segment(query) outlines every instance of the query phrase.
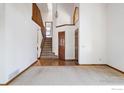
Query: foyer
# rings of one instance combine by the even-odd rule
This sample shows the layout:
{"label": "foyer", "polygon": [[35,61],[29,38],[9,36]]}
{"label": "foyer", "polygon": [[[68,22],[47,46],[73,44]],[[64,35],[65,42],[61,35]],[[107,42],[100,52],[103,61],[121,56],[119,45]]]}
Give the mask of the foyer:
{"label": "foyer", "polygon": [[74,3],[48,3],[18,4],[14,4],[0,4],[0,45],[0,84],[5,85],[124,85],[124,58],[123,54],[124,50],[124,10],[124,4],[112,4],[108,3],[104,4],[96,3],[89,4],[81,3],[82,4]]}

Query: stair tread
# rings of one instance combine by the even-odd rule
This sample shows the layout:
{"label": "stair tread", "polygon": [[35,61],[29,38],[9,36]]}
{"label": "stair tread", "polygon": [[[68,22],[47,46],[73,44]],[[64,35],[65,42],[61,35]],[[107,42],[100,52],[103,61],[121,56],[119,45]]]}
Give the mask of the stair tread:
{"label": "stair tread", "polygon": [[59,58],[57,57],[48,57],[44,56],[46,57],[41,56],[41,58]]}
{"label": "stair tread", "polygon": [[46,50],[48,49],[52,49],[53,48],[46,47],[42,48]]}
{"label": "stair tread", "polygon": [[52,51],[52,38],[46,38],[43,48],[41,55],[41,58],[50,58],[55,59],[59,57],[55,55]]}
{"label": "stair tread", "polygon": [[45,48],[44,46],[43,50],[48,50],[53,48]]}
{"label": "stair tread", "polygon": [[52,46],[45,46],[42,48],[46,48],[44,47],[48,48],[52,48]]}

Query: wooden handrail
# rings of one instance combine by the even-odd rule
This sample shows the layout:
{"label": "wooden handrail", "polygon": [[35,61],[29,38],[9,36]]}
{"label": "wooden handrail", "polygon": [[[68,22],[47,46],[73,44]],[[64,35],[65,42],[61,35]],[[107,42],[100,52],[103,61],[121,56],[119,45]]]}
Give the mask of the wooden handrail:
{"label": "wooden handrail", "polygon": [[74,26],[74,24],[62,24],[64,25],[60,25],[56,26],[56,28],[66,26]]}
{"label": "wooden handrail", "polygon": [[43,48],[46,36],[46,31],[45,27],[43,23],[41,12],[36,3],[33,3],[32,6],[32,20],[41,27],[41,33],[43,37],[40,48],[41,48],[41,50],[40,57],[43,49]]}
{"label": "wooden handrail", "polygon": [[44,38],[45,36],[46,31],[45,33],[46,30],[45,27],[43,23],[41,12],[36,3],[33,3],[32,6],[32,20],[41,27],[41,31]]}
{"label": "wooden handrail", "polygon": [[43,49],[45,41],[46,38],[43,38],[41,43],[41,47],[40,58],[43,50]]}

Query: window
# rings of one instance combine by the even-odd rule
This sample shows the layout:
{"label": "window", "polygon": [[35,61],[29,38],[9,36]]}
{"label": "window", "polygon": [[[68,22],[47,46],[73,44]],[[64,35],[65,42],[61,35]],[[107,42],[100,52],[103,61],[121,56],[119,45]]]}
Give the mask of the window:
{"label": "window", "polygon": [[45,22],[46,33],[46,37],[52,37],[52,22]]}

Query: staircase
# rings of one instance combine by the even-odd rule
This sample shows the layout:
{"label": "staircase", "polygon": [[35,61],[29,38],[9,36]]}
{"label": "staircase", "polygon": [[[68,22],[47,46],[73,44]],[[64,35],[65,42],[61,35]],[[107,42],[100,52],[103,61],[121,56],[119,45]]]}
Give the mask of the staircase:
{"label": "staircase", "polygon": [[44,44],[43,49],[41,54],[41,58],[48,59],[57,59],[58,57],[53,53],[52,52],[52,38],[46,38]]}

